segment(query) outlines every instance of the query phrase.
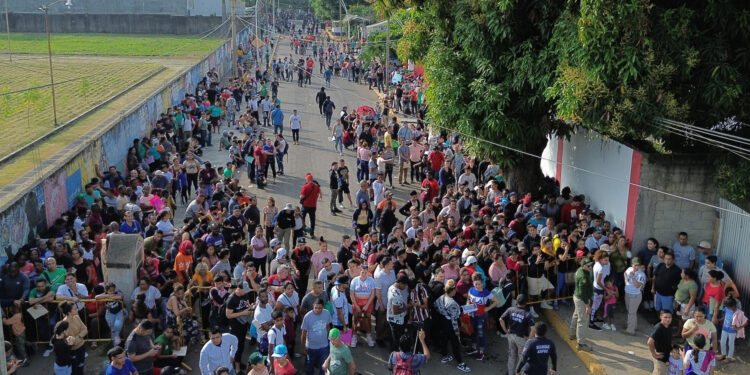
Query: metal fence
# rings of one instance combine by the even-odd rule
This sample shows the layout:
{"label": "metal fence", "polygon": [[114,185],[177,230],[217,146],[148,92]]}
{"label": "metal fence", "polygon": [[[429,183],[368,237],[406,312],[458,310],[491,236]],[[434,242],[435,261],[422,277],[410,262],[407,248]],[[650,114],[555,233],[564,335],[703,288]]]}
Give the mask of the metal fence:
{"label": "metal fence", "polygon": [[750,217],[744,215],[750,214],[738,206],[724,199],[720,199],[720,207],[729,211],[722,210],[720,213],[720,223],[718,245],[716,253],[723,260],[723,269],[728,272],[736,284],[740,292],[740,299],[743,306],[750,306],[750,272],[742,272],[742,264],[750,264],[750,249],[747,248],[750,243]]}

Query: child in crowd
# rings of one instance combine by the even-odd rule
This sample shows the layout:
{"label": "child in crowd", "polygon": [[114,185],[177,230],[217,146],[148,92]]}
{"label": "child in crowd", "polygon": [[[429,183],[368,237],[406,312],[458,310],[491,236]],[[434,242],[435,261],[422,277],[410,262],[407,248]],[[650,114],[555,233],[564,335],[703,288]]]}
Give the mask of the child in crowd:
{"label": "child in crowd", "polygon": [[612,278],[608,276],[605,280],[604,297],[604,308],[603,317],[605,321],[603,325],[603,329],[608,329],[616,331],[616,328],[614,322],[614,312],[618,297],[619,293],[617,286],[614,285]]}
{"label": "child in crowd", "polygon": [[274,360],[273,366],[275,375],[292,375],[297,373],[293,365],[289,359],[288,354],[287,347],[284,345],[277,345],[274,349],[272,356]]}
{"label": "child in crowd", "polygon": [[262,354],[258,352],[253,352],[249,358],[248,363],[250,369],[247,375],[269,375],[269,371],[265,363],[266,358]]}
{"label": "child in crowd", "polygon": [[293,306],[286,306],[284,309],[284,328],[285,326],[284,340],[289,352],[294,353],[295,357],[301,356],[295,352],[296,329],[295,318],[295,312]]}
{"label": "child in crowd", "polygon": [[737,306],[737,300],[732,297],[726,297],[724,301],[722,310],[723,316],[722,330],[720,338],[720,342],[721,356],[718,358],[725,363],[734,362],[734,357],[735,341],[738,335],[738,331],[742,329],[744,334],[744,329],[747,325],[747,318],[744,317],[744,313]]}
{"label": "child in crowd", "polygon": [[667,371],[667,375],[684,375],[684,367],[682,359],[680,353],[680,345],[674,344],[670,353]]}

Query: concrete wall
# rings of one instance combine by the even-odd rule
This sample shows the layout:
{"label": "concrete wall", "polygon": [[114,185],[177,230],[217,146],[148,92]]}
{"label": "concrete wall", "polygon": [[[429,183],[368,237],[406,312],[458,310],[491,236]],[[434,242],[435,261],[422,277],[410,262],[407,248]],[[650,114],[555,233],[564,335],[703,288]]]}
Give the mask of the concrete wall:
{"label": "concrete wall", "polygon": [[[75,196],[90,179],[95,176],[94,163],[102,166],[113,165],[124,172],[126,153],[134,138],[140,138],[148,134],[160,114],[179,102],[186,92],[194,92],[195,86],[211,68],[217,67],[221,77],[230,74],[233,52],[231,43],[227,42],[191,68],[187,69],[152,96],[134,104],[118,121],[94,130],[101,136],[94,137],[83,136],[81,140],[79,153],[62,160],[58,169],[48,175],[38,176],[38,183],[30,191],[17,193],[17,198],[7,206],[0,208],[0,264],[2,264],[20,248],[28,243],[32,242],[37,235],[44,235],[46,231],[62,213],[68,210]],[[248,30],[242,30],[236,38],[244,44],[248,36]]]}
{"label": "concrete wall", "polygon": [[680,231],[689,233],[689,242],[695,245],[702,239],[715,243],[715,228],[717,213],[714,209],[637,186],[640,185],[714,205],[718,204],[718,194],[715,188],[713,167],[711,161],[700,155],[648,155],[618,142],[605,139],[593,132],[579,131],[566,140],[555,137],[550,138],[542,156],[541,166],[543,174],[556,178],[562,187],[569,186],[576,194],[585,194],[587,203],[594,209],[606,211],[606,219],[622,229],[638,251],[645,246],[646,238],[655,237],[662,244],[671,247]]}
{"label": "concrete wall", "polygon": [[[718,210],[644,189],[639,189],[634,238],[636,244],[645,244],[646,239],[652,236],[658,239],[661,244],[671,247],[677,239],[679,232],[684,231],[688,233],[690,243],[694,245],[703,240],[715,243],[715,227],[718,216]],[[713,162],[700,155],[678,155],[674,156],[654,155],[644,155],[641,170],[641,182],[646,186],[688,198],[718,206],[718,192],[715,185]]]}
{"label": "concrete wall", "polygon": [[[177,15],[187,16],[187,6],[188,0],[72,0],[72,6],[68,9],[62,2],[49,7],[49,14],[157,14],[179,16]],[[8,0],[8,8],[9,12],[18,13],[39,13],[38,8],[52,1],[46,0]],[[194,0],[197,2],[218,2],[221,0]]]}
{"label": "concrete wall", "polygon": [[[162,14],[49,14],[50,30],[54,33],[101,33],[124,34],[160,34],[193,35],[205,34],[223,22],[221,16],[177,16]],[[42,12],[34,13],[9,13],[10,32],[18,32],[41,33],[45,32],[45,22]],[[230,26],[228,23],[221,28],[215,31],[212,36],[225,35]],[[0,17],[0,29],[5,30],[5,17]]]}

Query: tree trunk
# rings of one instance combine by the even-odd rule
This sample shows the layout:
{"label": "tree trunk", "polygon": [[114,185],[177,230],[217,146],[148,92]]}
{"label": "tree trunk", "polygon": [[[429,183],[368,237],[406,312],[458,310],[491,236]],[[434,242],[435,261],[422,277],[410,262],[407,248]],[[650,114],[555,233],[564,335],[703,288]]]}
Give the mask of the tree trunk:
{"label": "tree trunk", "polygon": [[[534,199],[538,199],[537,195],[542,182],[543,176],[540,165],[541,161],[539,158],[518,154],[514,161],[514,165],[506,170],[504,174],[508,187],[511,191],[515,191],[519,194],[532,193]],[[546,146],[547,142],[546,137],[535,143],[526,145],[525,151],[535,155],[540,155]]]}

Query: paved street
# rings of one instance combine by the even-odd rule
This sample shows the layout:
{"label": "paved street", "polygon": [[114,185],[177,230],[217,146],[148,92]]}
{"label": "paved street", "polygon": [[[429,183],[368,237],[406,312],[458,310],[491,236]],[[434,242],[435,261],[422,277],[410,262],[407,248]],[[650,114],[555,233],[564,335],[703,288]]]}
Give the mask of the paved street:
{"label": "paved street", "polygon": [[[304,175],[311,172],[321,185],[324,195],[317,211],[316,235],[325,237],[329,242],[329,249],[338,249],[342,234],[351,234],[351,209],[344,209],[344,213],[334,217],[328,210],[329,195],[327,175],[331,162],[339,159],[338,153],[334,151],[332,143],[327,140],[330,134],[319,114],[314,95],[320,89],[322,81],[321,76],[313,76],[313,87],[299,88],[295,82],[281,84],[279,94],[286,121],[284,134],[291,144],[291,132],[288,126],[288,117],[295,108],[302,117],[302,127],[299,146],[290,145],[289,155],[285,162],[285,175],[277,178],[275,182],[270,177],[268,186],[263,190],[252,188],[249,192],[257,195],[259,208],[266,204],[266,197],[275,197],[277,207],[281,207],[288,203],[298,204],[299,191],[304,182]],[[332,88],[326,90],[336,105],[336,114],[345,105],[351,110],[363,105],[375,106],[377,96],[363,84],[358,85],[334,78]],[[505,340],[491,332],[488,338],[487,360],[481,362],[467,358],[466,363],[477,374],[504,374],[506,369],[507,345]],[[353,350],[358,372],[365,374],[387,374],[385,366],[389,354],[386,349],[370,348],[360,345]],[[577,356],[550,329],[549,335],[558,345],[558,374],[580,374],[586,371]],[[454,366],[440,363],[440,354],[435,352],[422,373],[435,372],[439,374],[458,373]],[[21,369],[20,374],[48,373],[52,366],[52,357],[46,358],[37,355],[29,368]],[[86,366],[86,374],[97,374],[104,359],[105,348],[90,351]],[[227,161],[225,152],[218,152],[218,142],[214,141],[214,147],[204,152],[204,160],[209,160],[215,165],[222,165]],[[350,168],[351,178],[356,181],[354,151],[348,151],[343,155]],[[199,348],[191,348],[186,363],[197,369]],[[397,202],[404,202],[410,190],[396,185],[394,195]],[[287,41],[282,41],[276,56],[288,56],[291,52]],[[304,369],[304,359],[300,358],[292,361],[298,370]],[[179,206],[176,222],[180,222],[184,214],[184,206]],[[248,186],[248,181],[243,167],[241,181],[243,186]],[[315,251],[317,243],[313,242],[311,246]],[[252,351],[246,348],[246,357]],[[268,133],[273,128],[263,128]],[[126,328],[123,332],[129,332],[131,328]],[[295,60],[300,56],[294,55]]]}

